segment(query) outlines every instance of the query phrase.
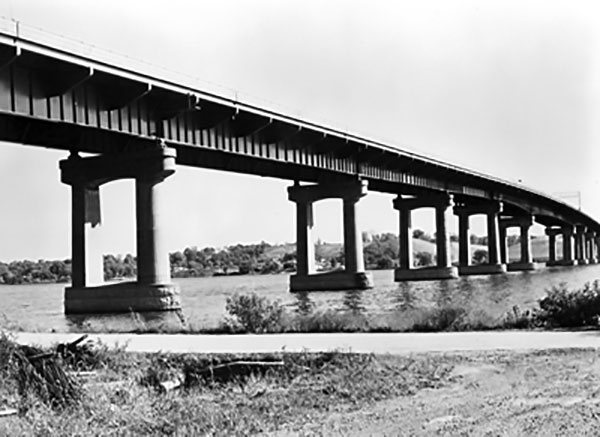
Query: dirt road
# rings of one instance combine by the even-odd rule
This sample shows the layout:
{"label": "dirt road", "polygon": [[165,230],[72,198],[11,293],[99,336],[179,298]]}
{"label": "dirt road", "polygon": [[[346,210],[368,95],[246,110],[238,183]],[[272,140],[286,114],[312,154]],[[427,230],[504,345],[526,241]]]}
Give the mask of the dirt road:
{"label": "dirt road", "polygon": [[[560,332],[536,331],[488,331],[483,332],[433,333],[386,333],[328,334],[283,334],[261,335],[193,335],[181,334],[177,335],[161,334],[90,334],[90,338],[99,340],[109,346],[118,345],[125,346],[127,350],[139,352],[203,353],[230,353],[289,351],[321,351],[338,350],[364,353],[391,354],[397,355],[428,352],[494,351],[501,350],[524,351],[575,348],[600,348],[600,331]],[[19,343],[46,346],[59,342],[71,341],[82,334],[50,333],[13,333]]]}
{"label": "dirt road", "polygon": [[529,353],[499,352],[475,352],[446,355],[445,359],[453,368],[450,382],[446,387],[421,390],[413,396],[405,396],[380,402],[358,411],[332,414],[320,421],[297,430],[281,431],[277,435],[380,436],[573,436],[600,436],[600,361],[596,350],[554,350]]}

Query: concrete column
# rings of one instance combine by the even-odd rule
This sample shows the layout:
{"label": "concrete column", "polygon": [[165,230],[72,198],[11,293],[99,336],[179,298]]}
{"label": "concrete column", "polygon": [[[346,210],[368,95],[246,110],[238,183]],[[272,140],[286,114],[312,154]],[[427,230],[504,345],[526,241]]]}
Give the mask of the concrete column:
{"label": "concrete column", "polygon": [[577,261],[574,258],[573,247],[574,249],[574,236],[573,238],[574,232],[573,227],[569,226],[565,226],[563,229],[563,258],[562,265],[576,265]]}
{"label": "concrete column", "polygon": [[411,214],[411,209],[403,207],[399,209],[399,268],[407,270],[413,268],[413,250]]}
{"label": "concrete column", "polygon": [[521,261],[521,263],[532,263],[531,247],[531,243],[529,233],[529,225],[521,225],[520,227]]}
{"label": "concrete column", "polygon": [[499,231],[499,236],[500,258],[500,264],[504,264],[508,263],[508,248],[507,235],[507,231],[505,227],[500,226]]}
{"label": "concrete column", "polygon": [[489,264],[500,264],[499,254],[500,250],[499,234],[499,230],[498,215],[496,212],[488,212],[487,217],[487,224],[488,246],[488,256]]}
{"label": "concrete column", "polygon": [[436,214],[436,245],[437,267],[440,268],[447,268],[451,267],[451,260],[450,255],[451,251],[450,244],[450,236],[447,228],[452,216],[452,204],[451,200],[448,204],[437,204],[435,208]]}
{"label": "concrete column", "polygon": [[87,278],[86,270],[86,250],[85,193],[86,189],[83,184],[71,186],[72,208],[72,287],[85,287]]}
{"label": "concrete column", "polygon": [[594,244],[595,238],[595,232],[591,231],[587,231],[585,234],[585,243],[586,251],[585,256],[589,263],[595,263],[597,262]]}
{"label": "concrete column", "polygon": [[583,236],[583,256],[585,259],[589,261],[591,256],[589,236],[588,232],[585,232]]}
{"label": "concrete column", "polygon": [[470,235],[469,214],[459,214],[459,267],[466,267],[471,264]]}
{"label": "concrete column", "polygon": [[71,191],[72,195],[72,287],[81,287],[102,284],[104,279],[103,270],[103,260],[98,232],[100,223],[100,200],[98,187],[90,188],[81,183],[72,185]]}
{"label": "concrete column", "polygon": [[357,198],[345,198],[343,201],[343,214],[344,236],[345,270],[350,273],[360,273],[365,271],[364,264],[362,238],[356,222],[356,205],[359,199]]}
{"label": "concrete column", "polygon": [[162,204],[163,196],[162,178],[153,179],[136,178],[136,213],[137,235],[137,256],[138,284],[142,285],[167,284],[171,282],[168,250],[165,243],[164,208]]}
{"label": "concrete column", "polygon": [[549,264],[557,263],[556,262],[556,233],[552,232],[549,232],[549,228],[546,229],[546,234],[548,235],[549,241]]}
{"label": "concrete column", "polygon": [[585,234],[587,230],[585,226],[576,226],[575,239],[575,257],[579,265],[580,264],[587,264],[587,259],[585,247]]}
{"label": "concrete column", "polygon": [[296,224],[297,246],[297,270],[298,274],[307,275],[312,274],[316,271],[315,264],[315,249],[312,240],[312,228],[314,224],[313,217],[313,206],[312,202],[300,201],[296,203]]}

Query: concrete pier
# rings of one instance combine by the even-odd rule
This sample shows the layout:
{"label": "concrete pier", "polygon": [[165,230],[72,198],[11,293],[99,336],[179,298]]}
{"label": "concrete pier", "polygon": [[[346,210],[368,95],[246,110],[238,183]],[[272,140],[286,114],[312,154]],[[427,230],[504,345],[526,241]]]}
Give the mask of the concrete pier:
{"label": "concrete pier", "polygon": [[598,253],[597,255],[595,240],[596,242],[596,232],[589,230],[585,234],[585,240],[586,254],[585,254],[589,264],[594,264],[598,263]]}
{"label": "concrete pier", "polygon": [[[483,275],[505,273],[506,269],[505,263],[501,262],[502,246],[501,231],[498,224],[498,216],[502,211],[502,203],[494,201],[470,205],[464,204],[454,206],[454,213],[459,217],[459,273],[461,276],[466,275]],[[472,261],[470,251],[470,239],[469,226],[470,216],[484,213],[486,217],[488,240],[488,262],[484,264],[472,265]]]}
{"label": "concrete pier", "polygon": [[[399,239],[400,249],[399,253],[400,263],[394,274],[395,281],[420,280],[453,279],[458,278],[458,269],[451,265],[450,252],[450,241],[448,229],[448,222],[451,218],[453,202],[451,195],[441,193],[428,196],[409,198],[404,198],[400,196],[394,200],[394,208],[399,210]],[[413,268],[412,257],[412,237],[411,214],[412,210],[425,207],[435,207],[436,235],[436,267]]]}
{"label": "concrete pier", "polygon": [[[75,154],[60,162],[61,180],[72,187],[72,285],[65,289],[64,307],[67,314],[88,313],[109,313],[175,310],[180,308],[179,287],[171,282],[168,254],[163,239],[162,207],[160,201],[160,183],[175,171],[175,151],[157,144],[155,149],[134,153],[96,156],[83,158]],[[137,267],[138,276],[136,281],[113,284],[103,284],[102,275],[103,264],[101,255],[91,258],[94,246],[88,237],[101,223],[99,187],[104,183],[132,177],[136,182]]]}
{"label": "concrete pier", "polygon": [[582,225],[576,225],[575,228],[574,240],[575,242],[575,257],[578,265],[584,265],[588,264],[588,259],[586,253],[585,235],[587,231],[586,227]]}
{"label": "concrete pier", "polygon": [[546,264],[548,266],[553,266],[562,265],[562,260],[558,260],[556,248],[557,236],[562,233],[562,229],[555,227],[546,227],[545,233],[548,237],[549,243],[549,247],[548,260]]}
{"label": "concrete pier", "polygon": [[569,225],[565,225],[562,227],[563,243],[563,257],[561,265],[566,266],[573,266],[578,265],[578,261],[574,257],[574,227]]}
{"label": "concrete pier", "polygon": [[523,216],[518,216],[502,219],[500,225],[504,230],[506,235],[506,229],[513,227],[518,227],[520,230],[520,258],[518,262],[507,263],[507,271],[529,271],[538,269],[543,267],[542,263],[533,262],[531,248],[531,239],[529,231],[530,227],[534,224],[534,217],[531,215],[525,215]]}
{"label": "concrete pier", "polygon": [[[367,181],[354,180],[346,183],[336,183],[309,185],[302,185],[296,184],[288,189],[288,196],[290,200],[296,203],[297,255],[297,274],[290,276],[290,291],[312,291],[366,289],[373,287],[372,274],[365,272],[363,256],[362,239],[356,221],[356,203],[367,194]],[[343,217],[345,270],[322,273],[315,273],[314,245],[311,238],[311,230],[313,226],[313,215],[312,206],[314,202],[329,198],[340,198],[343,202]]]}

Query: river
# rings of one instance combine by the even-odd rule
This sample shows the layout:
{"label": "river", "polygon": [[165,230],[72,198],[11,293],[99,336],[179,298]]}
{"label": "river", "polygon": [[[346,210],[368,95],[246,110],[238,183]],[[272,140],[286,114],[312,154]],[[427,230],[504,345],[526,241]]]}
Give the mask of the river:
{"label": "river", "polygon": [[[585,283],[600,279],[600,264],[577,267],[554,267],[531,272],[513,272],[503,275],[466,277],[455,280],[397,283],[393,282],[393,270],[373,271],[375,289],[358,292],[316,292],[307,294],[317,310],[359,310],[372,320],[382,316],[397,315],[401,318],[401,310],[406,307],[408,300],[414,306],[421,307],[452,304],[464,307],[478,316],[493,319],[501,318],[516,305],[523,310],[536,307],[538,299],[544,296],[547,289],[562,282],[573,288],[581,287]],[[170,314],[166,317],[153,314],[136,315],[88,316],[67,317],[63,313],[62,301],[65,284],[37,284],[35,285],[0,285],[0,327],[16,328],[27,331],[60,332],[103,331],[110,332],[129,331],[145,326],[149,328],[174,327],[182,323],[181,317]],[[176,279],[181,288],[183,318],[187,324],[195,329],[216,327],[225,316],[225,305],[227,297],[237,293],[254,292],[269,299],[278,300],[292,311],[298,305],[298,296],[288,292],[289,275],[266,275]]]}

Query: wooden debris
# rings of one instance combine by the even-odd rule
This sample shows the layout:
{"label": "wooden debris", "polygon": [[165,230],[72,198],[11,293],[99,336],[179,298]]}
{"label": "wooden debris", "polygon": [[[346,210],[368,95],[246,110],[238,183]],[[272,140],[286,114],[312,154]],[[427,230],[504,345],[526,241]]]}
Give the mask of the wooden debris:
{"label": "wooden debris", "polygon": [[162,393],[166,393],[173,390],[178,389],[182,387],[185,380],[185,376],[182,372],[174,378],[166,381],[159,382],[157,386],[157,390]]}
{"label": "wooden debris", "polygon": [[39,349],[25,345],[16,345],[13,355],[17,365],[17,369],[16,374],[19,391],[22,395],[32,390],[45,402],[53,406],[63,407],[78,401],[81,395],[79,384],[64,371],[62,362],[56,359],[56,354],[52,353],[46,353]]}
{"label": "wooden debris", "polygon": [[197,370],[189,367],[185,370],[185,385],[190,386],[196,384],[201,380],[222,383],[234,380],[241,381],[253,374],[265,374],[269,369],[281,368],[285,366],[284,361],[232,361],[234,362],[224,363]]}
{"label": "wooden debris", "polygon": [[77,379],[78,381],[82,382],[86,382],[96,377],[98,372],[94,371],[67,371],[66,373],[70,376]]}
{"label": "wooden debris", "polygon": [[56,353],[60,356],[71,366],[77,368],[92,368],[97,365],[100,359],[98,355],[98,352],[91,341],[84,342],[84,340],[88,339],[88,335],[86,334],[71,342],[58,344],[56,348]]}

